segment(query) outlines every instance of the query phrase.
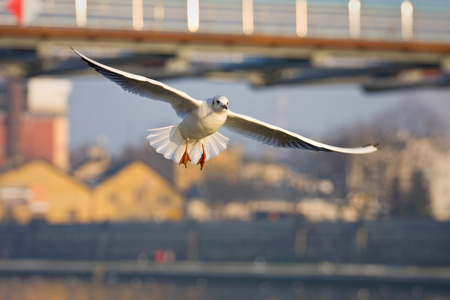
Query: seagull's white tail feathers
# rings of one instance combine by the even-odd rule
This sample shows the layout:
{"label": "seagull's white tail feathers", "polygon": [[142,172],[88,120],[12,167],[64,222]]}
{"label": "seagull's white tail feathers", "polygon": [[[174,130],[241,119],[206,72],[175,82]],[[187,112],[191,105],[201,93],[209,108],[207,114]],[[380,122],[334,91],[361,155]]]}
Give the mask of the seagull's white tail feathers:
{"label": "seagull's white tail feathers", "polygon": [[197,163],[203,153],[202,143],[203,144],[205,152],[206,157],[205,158],[206,161],[213,157],[218,156],[220,152],[226,149],[229,139],[221,134],[217,132],[201,140],[190,141],[188,149],[188,153],[191,159],[192,163]]}
{"label": "seagull's white tail feathers", "polygon": [[[148,130],[149,134],[147,138],[152,146],[155,147],[157,152],[163,154],[165,158],[170,159],[174,159],[178,151],[177,150],[183,147],[184,141],[179,133],[177,124],[173,126],[163,127],[164,128],[150,129]],[[181,155],[184,153],[181,153],[180,157],[181,159]]]}
{"label": "seagull's white tail feathers", "polygon": [[[166,159],[171,159],[178,164],[186,149],[186,140],[181,135],[177,125],[160,128],[152,129],[148,130],[149,134],[147,139],[151,145],[155,148],[158,153],[163,154]],[[217,132],[201,140],[191,140],[188,145],[188,153],[191,159],[191,162],[195,164],[201,157],[203,153],[202,143],[203,143],[206,156],[205,160],[209,160],[209,158],[217,156],[222,151],[226,149],[229,139],[221,134]]]}

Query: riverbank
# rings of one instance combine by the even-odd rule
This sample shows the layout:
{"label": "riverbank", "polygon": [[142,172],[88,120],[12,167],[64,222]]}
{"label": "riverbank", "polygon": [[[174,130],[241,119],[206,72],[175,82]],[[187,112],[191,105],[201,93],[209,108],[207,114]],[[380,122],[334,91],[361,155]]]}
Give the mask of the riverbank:
{"label": "riverbank", "polygon": [[51,276],[90,276],[95,280],[103,280],[109,276],[122,277],[152,277],[157,278],[161,277],[186,278],[251,279],[257,279],[315,281],[356,281],[380,283],[385,282],[390,282],[414,284],[426,284],[450,286],[450,268],[432,267],[399,266],[356,264],[333,264],[329,263],[311,264],[267,264],[263,262],[250,263],[222,262],[177,262],[162,264],[146,261],[72,261],[38,260],[23,259],[25,260],[0,260],[0,276],[30,276],[34,275]]}

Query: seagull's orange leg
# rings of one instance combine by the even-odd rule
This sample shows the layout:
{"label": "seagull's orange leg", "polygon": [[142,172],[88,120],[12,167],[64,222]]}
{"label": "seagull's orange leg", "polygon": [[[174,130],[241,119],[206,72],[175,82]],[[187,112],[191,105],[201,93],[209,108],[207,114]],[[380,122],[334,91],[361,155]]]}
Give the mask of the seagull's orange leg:
{"label": "seagull's orange leg", "polygon": [[191,160],[189,156],[187,151],[188,149],[188,140],[186,140],[186,148],[185,152],[180,160],[179,165],[184,164],[185,166],[186,169],[187,167],[187,162]]}
{"label": "seagull's orange leg", "polygon": [[206,155],[205,152],[204,144],[202,143],[203,154],[202,155],[197,163],[197,165],[200,164],[201,166],[201,170],[203,169],[205,162]]}

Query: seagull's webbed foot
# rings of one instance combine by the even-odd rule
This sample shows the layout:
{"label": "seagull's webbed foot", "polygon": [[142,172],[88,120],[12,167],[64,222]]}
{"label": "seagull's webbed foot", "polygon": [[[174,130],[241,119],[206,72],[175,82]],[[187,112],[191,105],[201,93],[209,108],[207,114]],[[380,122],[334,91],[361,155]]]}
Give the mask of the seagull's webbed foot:
{"label": "seagull's webbed foot", "polygon": [[184,164],[185,166],[186,169],[187,167],[187,163],[191,161],[191,160],[187,151],[188,149],[188,141],[186,141],[186,148],[185,152],[181,158],[179,164],[179,165]]}
{"label": "seagull's webbed foot", "polygon": [[198,162],[197,163],[198,166],[200,163],[201,169],[202,170],[204,166],[206,159],[205,161],[206,156],[205,151],[204,144],[202,144],[203,153]]}

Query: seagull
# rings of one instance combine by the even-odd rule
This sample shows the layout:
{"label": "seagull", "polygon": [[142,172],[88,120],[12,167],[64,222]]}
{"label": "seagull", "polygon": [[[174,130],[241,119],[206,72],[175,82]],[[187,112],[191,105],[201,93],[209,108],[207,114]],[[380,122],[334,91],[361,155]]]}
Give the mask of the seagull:
{"label": "seagull", "polygon": [[72,50],[91,67],[104,76],[120,86],[126,91],[148,98],[169,103],[175,111],[177,115],[183,119],[180,124],[154,129],[149,129],[147,139],[157,152],[164,155],[164,157],[186,167],[188,162],[196,162],[202,170],[207,160],[218,155],[222,151],[226,149],[229,139],[217,131],[222,127],[263,143],[277,147],[294,148],[317,151],[336,152],[351,154],[365,154],[375,152],[378,148],[378,144],[370,144],[362,147],[352,148],[335,147],[312,140],[282,128],[258,120],[248,116],[232,112],[229,108],[229,101],[227,97],[220,95],[204,100],[197,100],[183,92],[155,80],[116,69],[97,62],[74,49]]}

